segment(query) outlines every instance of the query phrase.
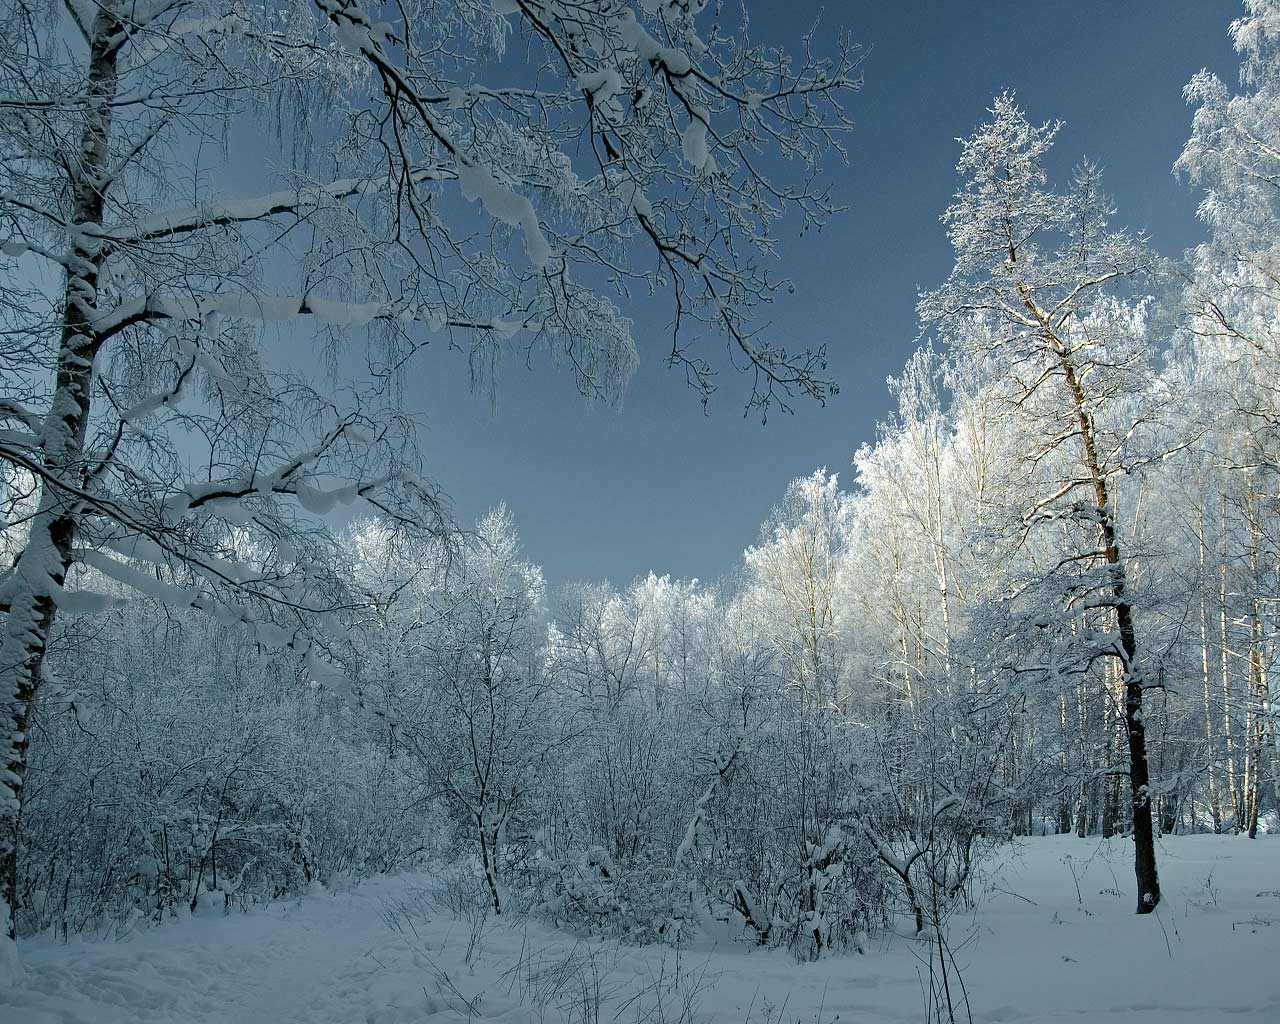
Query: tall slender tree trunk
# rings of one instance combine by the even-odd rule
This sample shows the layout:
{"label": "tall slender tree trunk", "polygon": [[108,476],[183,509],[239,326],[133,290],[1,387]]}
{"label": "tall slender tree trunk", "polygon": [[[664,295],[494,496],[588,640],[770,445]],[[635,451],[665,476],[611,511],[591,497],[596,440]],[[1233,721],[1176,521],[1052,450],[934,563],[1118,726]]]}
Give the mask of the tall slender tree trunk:
{"label": "tall slender tree trunk", "polygon": [[1071,753],[1069,747],[1069,719],[1067,707],[1067,697],[1065,693],[1059,697],[1059,727],[1060,767],[1062,778],[1062,789],[1059,796],[1056,830],[1059,835],[1071,832],[1073,825],[1073,803],[1072,798],[1077,787],[1068,785],[1071,765]]}
{"label": "tall slender tree trunk", "polygon": [[[1233,817],[1232,831],[1241,832],[1244,816],[1244,811],[1238,779],[1233,720],[1233,700],[1231,690],[1230,661],[1230,640],[1227,571],[1226,559],[1221,557],[1219,567],[1219,634],[1221,679],[1223,706],[1223,737],[1226,753],[1227,782]],[[1221,503],[1222,543],[1225,547],[1227,520],[1225,495]]]}
{"label": "tall slender tree trunk", "polygon": [[1119,757],[1118,740],[1121,731],[1123,692],[1120,673],[1112,663],[1108,662],[1104,669],[1104,713],[1102,717],[1104,761],[1105,769],[1101,832],[1104,838],[1108,838],[1123,830],[1119,825],[1120,813],[1120,793],[1118,776],[1114,772]]}
{"label": "tall slender tree trunk", "polygon": [[17,859],[23,782],[26,773],[29,720],[40,685],[48,636],[55,620],[58,593],[71,563],[82,490],[89,481],[83,449],[89,420],[93,366],[102,340],[93,329],[101,259],[93,236],[76,228],[101,223],[109,157],[112,109],[117,87],[117,52],[122,39],[115,0],[100,0],[92,27],[88,69],[81,108],[85,119],[78,153],[69,154],[71,247],[68,254],[62,323],[53,394],[41,437],[42,480],[28,539],[18,558],[5,595],[10,610],[0,640],[0,729],[3,736],[3,763],[0,767],[0,925],[6,934],[0,937],[0,974],[9,960],[17,971],[13,942],[16,938]]}
{"label": "tall slender tree trunk", "polygon": [[1143,701],[1143,684],[1137,664],[1138,646],[1132,603],[1128,595],[1125,565],[1121,556],[1111,496],[1097,447],[1094,423],[1072,360],[1065,346],[1054,336],[1066,385],[1071,397],[1074,416],[1081,437],[1086,471],[1091,479],[1098,513],[1098,525],[1103,560],[1110,573],[1111,602],[1116,618],[1123,684],[1124,716],[1129,758],[1129,775],[1137,889],[1137,913],[1152,913],[1161,898],[1155,855],[1153,818]]}
{"label": "tall slender tree trunk", "polygon": [[1075,698],[1079,753],[1079,775],[1081,780],[1075,826],[1076,835],[1081,839],[1086,836],[1096,815],[1097,782],[1095,775],[1094,743],[1090,731],[1089,707],[1091,703],[1088,697],[1087,682],[1083,680],[1078,685]]}
{"label": "tall slender tree trunk", "polygon": [[1256,838],[1260,810],[1263,727],[1262,696],[1267,686],[1263,647],[1263,610],[1259,591],[1262,585],[1260,570],[1261,525],[1259,519],[1259,496],[1250,478],[1245,504],[1248,539],[1249,572],[1249,642],[1247,658],[1248,672],[1248,701],[1246,709],[1246,721],[1245,814],[1245,828],[1250,839]]}
{"label": "tall slender tree trunk", "polygon": [[942,632],[940,640],[942,667],[946,676],[948,691],[951,684],[951,649],[950,582],[947,563],[946,532],[942,500],[943,494],[942,463],[941,454],[935,433],[936,424],[930,420],[925,425],[928,431],[925,456],[927,461],[927,487],[931,521],[930,528],[938,592]]}
{"label": "tall slender tree trunk", "polygon": [[1201,641],[1201,662],[1208,793],[1212,826],[1215,833],[1220,832],[1222,827],[1221,800],[1218,786],[1216,744],[1214,732],[1214,717],[1212,711],[1209,632],[1207,603],[1205,593],[1206,565],[1205,521],[1202,507],[1199,519],[1198,528],[1200,584],[1199,612]]}
{"label": "tall slender tree trunk", "polygon": [[489,892],[489,902],[494,913],[500,915],[503,909],[501,891],[499,880],[499,857],[497,829],[491,828],[482,811],[478,816],[478,831],[481,850],[482,867],[485,877],[486,886]]}
{"label": "tall slender tree trunk", "polygon": [[1262,651],[1262,624],[1256,609],[1252,617],[1249,656],[1249,698],[1246,714],[1246,733],[1247,741],[1244,794],[1245,812],[1244,826],[1249,838],[1256,838],[1261,805],[1263,756],[1263,745],[1266,728],[1267,680]]}
{"label": "tall slender tree trunk", "polygon": [[[1264,744],[1268,751],[1268,760],[1271,777],[1273,799],[1276,812],[1280,816],[1280,743],[1277,738],[1277,722],[1273,709],[1271,698],[1269,666],[1274,664],[1277,654],[1277,622],[1280,616],[1273,601],[1268,603],[1268,637],[1264,671],[1265,676],[1260,693],[1261,710],[1264,732]],[[1280,552],[1276,552],[1277,562],[1272,584],[1280,583]]]}
{"label": "tall slender tree trunk", "polygon": [[[1123,714],[1127,739],[1138,914],[1151,913],[1159,902],[1160,894],[1156,860],[1145,721],[1143,711],[1143,682],[1138,664],[1138,645],[1133,606],[1128,591],[1126,564],[1122,557],[1108,475],[1099,452],[1093,412],[1077,370],[1073,350],[1054,325],[1051,317],[1035,300],[1033,290],[1020,280],[1015,286],[1023,304],[1038,327],[1038,334],[1062,376],[1069,400],[1068,410],[1081,443],[1081,465],[1092,488],[1096,511],[1101,560],[1109,575],[1110,605],[1114,612],[1123,689]],[[1011,249],[1010,266],[1015,255]]]}

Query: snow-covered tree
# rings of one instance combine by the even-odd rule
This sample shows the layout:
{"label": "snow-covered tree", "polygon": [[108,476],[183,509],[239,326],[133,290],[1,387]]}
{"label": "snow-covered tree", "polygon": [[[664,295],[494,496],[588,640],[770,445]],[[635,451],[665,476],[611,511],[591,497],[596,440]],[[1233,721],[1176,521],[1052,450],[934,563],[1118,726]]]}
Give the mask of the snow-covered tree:
{"label": "snow-covered tree", "polygon": [[[1188,101],[1196,105],[1191,134],[1174,168],[1204,192],[1198,211],[1211,236],[1191,254],[1186,291],[1187,322],[1202,431],[1208,439],[1220,508],[1197,521],[1215,521],[1225,547],[1208,565],[1216,570],[1221,674],[1220,753],[1235,828],[1256,835],[1264,772],[1271,776],[1275,798],[1280,801],[1280,759],[1269,675],[1278,629],[1274,600],[1280,545],[1280,395],[1276,382],[1280,364],[1280,124],[1275,113],[1280,99],[1280,6],[1272,0],[1246,0],[1246,14],[1231,25],[1232,41],[1241,57],[1240,90],[1234,92],[1213,73],[1202,71],[1184,89]],[[1232,725],[1233,710],[1240,727],[1238,737]],[[1204,658],[1208,658],[1208,633],[1205,629]]]}
{"label": "snow-covered tree", "polygon": [[787,662],[790,683],[817,707],[836,706],[847,696],[836,600],[840,561],[850,522],[849,496],[839,488],[838,476],[822,470],[793,481],[762,531],[761,543],[745,552],[745,562],[766,628],[772,629],[774,642]]}
{"label": "snow-covered tree", "polygon": [[415,624],[411,655],[387,684],[387,710],[393,742],[412,757],[426,792],[451,810],[461,834],[473,843],[493,912],[505,910],[504,863],[509,836],[528,841],[533,831],[528,821],[540,774],[548,768],[552,755],[573,736],[575,706],[554,690],[554,677],[544,670],[545,620],[541,570],[520,559],[514,523],[504,507],[489,513],[477,526],[474,538],[453,554],[422,600],[407,610]]}
{"label": "snow-covered tree", "polygon": [[[4,486],[32,497],[17,563],[0,577],[3,782],[0,791],[0,922],[10,936],[27,719],[39,689],[44,651],[75,562],[91,558],[99,571],[139,584],[157,561],[179,567],[167,599],[255,622],[264,641],[292,645],[321,668],[310,624],[336,600],[311,592],[312,554],[292,548],[296,515],[359,497],[402,523],[443,529],[440,498],[420,477],[410,430],[380,397],[321,387],[268,341],[273,333],[372,334],[369,363],[379,381],[435,335],[467,350],[474,370],[486,374],[509,337],[568,366],[583,394],[616,399],[637,358],[618,296],[666,285],[674,303],[671,357],[704,396],[714,388],[712,361],[693,345],[697,326],[720,333],[752,382],[750,404],[763,411],[797,396],[826,397],[823,355],[768,341],[751,326],[751,311],[785,283],[768,271],[773,226],[788,212],[818,222],[836,207],[812,172],[848,126],[841,99],[858,84],[853,46],[795,60],[725,28],[700,4],[459,0],[385,5],[346,0],[300,0],[269,6],[184,0],[69,2],[10,0],[0,12],[0,242],[6,282],[0,296],[0,462]],[[232,560],[227,536],[248,530],[267,553],[264,566]]]}
{"label": "snow-covered tree", "polygon": [[[1118,478],[1151,458],[1148,411],[1139,403],[1154,352],[1142,302],[1128,299],[1129,285],[1153,267],[1154,257],[1142,242],[1110,226],[1111,209],[1093,165],[1082,166],[1065,192],[1049,189],[1043,163],[1060,125],[1032,125],[1009,94],[996,98],[991,119],[964,142],[958,169],[964,185],[944,217],[957,260],[947,283],[920,299],[920,317],[926,326],[963,344],[976,345],[1009,409],[1023,424],[1028,479],[1013,528],[1024,538],[1046,529],[1061,532],[1063,547],[1025,581],[1019,602],[1036,608],[1018,630],[1025,633],[1038,620],[1081,667],[1112,659],[1121,673],[1133,820],[1139,913],[1150,913],[1159,901],[1143,700],[1152,664],[1140,645],[1131,565],[1120,534]],[[1077,632],[1065,622],[1087,610],[1091,612],[1087,632]]]}

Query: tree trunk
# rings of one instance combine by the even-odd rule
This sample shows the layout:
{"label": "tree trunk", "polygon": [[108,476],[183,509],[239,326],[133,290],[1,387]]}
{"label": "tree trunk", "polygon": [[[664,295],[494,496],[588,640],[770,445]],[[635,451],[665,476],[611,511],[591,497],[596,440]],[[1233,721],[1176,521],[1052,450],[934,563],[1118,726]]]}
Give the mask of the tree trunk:
{"label": "tree trunk", "polygon": [[1201,643],[1201,663],[1208,792],[1213,833],[1220,833],[1222,826],[1221,802],[1218,785],[1216,749],[1211,696],[1209,627],[1205,593],[1206,573],[1206,550],[1204,514],[1202,508],[1198,531],[1200,579],[1201,583],[1199,608]]}
{"label": "tree trunk", "polygon": [[1111,663],[1107,663],[1104,672],[1104,693],[1103,738],[1105,757],[1105,774],[1103,778],[1103,800],[1101,833],[1104,838],[1109,838],[1124,830],[1119,823],[1120,816],[1119,782],[1114,770],[1117,763],[1123,693],[1118,678],[1112,680],[1119,675]]}
{"label": "tree trunk", "polygon": [[1080,793],[1075,828],[1078,838],[1084,838],[1097,820],[1098,786],[1096,775],[1096,745],[1091,734],[1090,707],[1093,702],[1089,699],[1087,679],[1078,684],[1075,696],[1079,757]]}
{"label": "tree trunk", "polygon": [[1136,664],[1138,647],[1132,606],[1127,593],[1125,566],[1121,556],[1115,523],[1115,513],[1097,449],[1093,420],[1073,363],[1065,347],[1059,342],[1058,352],[1066,384],[1072,399],[1074,416],[1083,442],[1085,467],[1091,479],[1097,508],[1103,557],[1111,575],[1112,602],[1119,636],[1124,696],[1124,719],[1128,743],[1130,792],[1137,889],[1137,913],[1151,913],[1159,903],[1160,893],[1156,863],[1145,723],[1143,712],[1143,684]]}
{"label": "tree trunk", "polygon": [[1268,685],[1264,660],[1264,628],[1262,602],[1259,592],[1262,582],[1260,575],[1260,554],[1261,530],[1256,489],[1250,485],[1245,505],[1245,511],[1248,527],[1250,576],[1248,674],[1249,698],[1246,717],[1246,734],[1248,745],[1246,754],[1245,825],[1249,839],[1256,838],[1261,801],[1262,748],[1265,725],[1263,711],[1264,697]]}
{"label": "tree trunk", "polygon": [[495,914],[502,915],[502,904],[501,891],[498,879],[498,862],[499,858],[497,830],[487,820],[482,810],[477,816],[477,829],[481,855],[482,867],[492,909]]}
{"label": "tree trunk", "polygon": [[[1241,830],[1244,814],[1237,774],[1233,725],[1230,669],[1229,616],[1227,598],[1227,567],[1225,557],[1219,565],[1219,633],[1221,678],[1223,705],[1223,735],[1226,753],[1227,783],[1233,818],[1232,829],[1237,833]],[[1226,531],[1226,500],[1224,496],[1221,509],[1222,538],[1225,545]]]}
{"label": "tree trunk", "polygon": [[[78,495],[89,481],[84,455],[94,361],[102,340],[93,329],[101,259],[92,236],[73,230],[64,288],[64,304],[54,391],[43,427],[41,460],[44,473],[27,543],[18,558],[7,591],[9,612],[0,641],[0,729],[4,734],[3,764],[0,773],[0,920],[10,944],[16,937],[17,851],[30,715],[39,690],[48,636],[57,612],[56,596],[70,567],[80,505]],[[85,120],[79,151],[69,162],[72,204],[69,219],[71,226],[102,223],[104,183],[107,176],[112,109],[117,87],[117,51],[122,38],[114,0],[102,0],[95,15],[83,107]],[[0,953],[0,972],[7,960],[17,961],[11,949]]]}

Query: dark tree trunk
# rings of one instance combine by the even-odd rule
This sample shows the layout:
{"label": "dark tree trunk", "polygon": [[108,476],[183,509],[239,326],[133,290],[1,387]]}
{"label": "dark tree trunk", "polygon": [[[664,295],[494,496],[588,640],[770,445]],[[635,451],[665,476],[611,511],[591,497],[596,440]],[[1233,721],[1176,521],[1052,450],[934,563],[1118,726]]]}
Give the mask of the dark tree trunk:
{"label": "dark tree trunk", "polygon": [[[57,613],[55,596],[71,563],[81,491],[87,484],[84,448],[89,416],[93,365],[102,340],[93,328],[101,257],[91,235],[76,232],[68,255],[60,341],[52,399],[44,427],[40,459],[44,473],[27,543],[15,564],[8,596],[8,614],[0,644],[0,733],[5,739],[0,775],[0,899],[8,907],[7,939],[16,938],[17,852],[30,718],[40,685],[48,637]],[[71,225],[102,223],[108,165],[112,107],[117,89],[117,56],[123,38],[113,0],[103,0],[98,6],[92,29],[88,69],[83,94],[85,120],[78,151],[68,168],[72,204],[67,216]]]}

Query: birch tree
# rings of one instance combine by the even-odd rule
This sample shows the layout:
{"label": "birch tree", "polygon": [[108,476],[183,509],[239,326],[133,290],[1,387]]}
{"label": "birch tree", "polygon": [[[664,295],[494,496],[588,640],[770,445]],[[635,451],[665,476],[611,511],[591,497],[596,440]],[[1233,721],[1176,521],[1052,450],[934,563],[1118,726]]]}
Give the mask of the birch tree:
{"label": "birch tree", "polygon": [[745,552],[744,558],[753,586],[753,598],[761,603],[761,613],[788,668],[789,682],[801,694],[802,702],[819,709],[838,705],[847,696],[836,600],[840,560],[847,538],[851,512],[848,495],[840,490],[837,477],[822,470],[793,481],[761,532],[761,543]]}
{"label": "birch tree", "polygon": [[[1150,350],[1141,305],[1126,304],[1126,285],[1152,268],[1154,258],[1140,241],[1109,227],[1112,211],[1092,165],[1081,167],[1067,192],[1049,190],[1043,162],[1061,125],[1032,125],[1009,94],[996,98],[991,119],[964,142],[958,169],[964,184],[944,216],[957,261],[947,283],[920,299],[921,321],[940,332],[964,326],[966,344],[977,344],[991,365],[1009,409],[1025,422],[1028,448],[1022,452],[1030,479],[1017,530],[1026,538],[1046,525],[1082,536],[1081,546],[1069,541],[1038,588],[1046,601],[1064,600],[1057,614],[1101,613],[1097,627],[1064,642],[1076,650],[1082,666],[1104,658],[1118,666],[1122,688],[1139,913],[1150,913],[1159,901],[1143,701],[1146,689],[1157,682],[1145,677],[1130,563],[1122,544],[1117,506],[1119,476],[1141,464],[1145,414],[1133,411],[1131,400],[1142,392]],[[966,329],[975,318],[986,327],[982,332]]]}

